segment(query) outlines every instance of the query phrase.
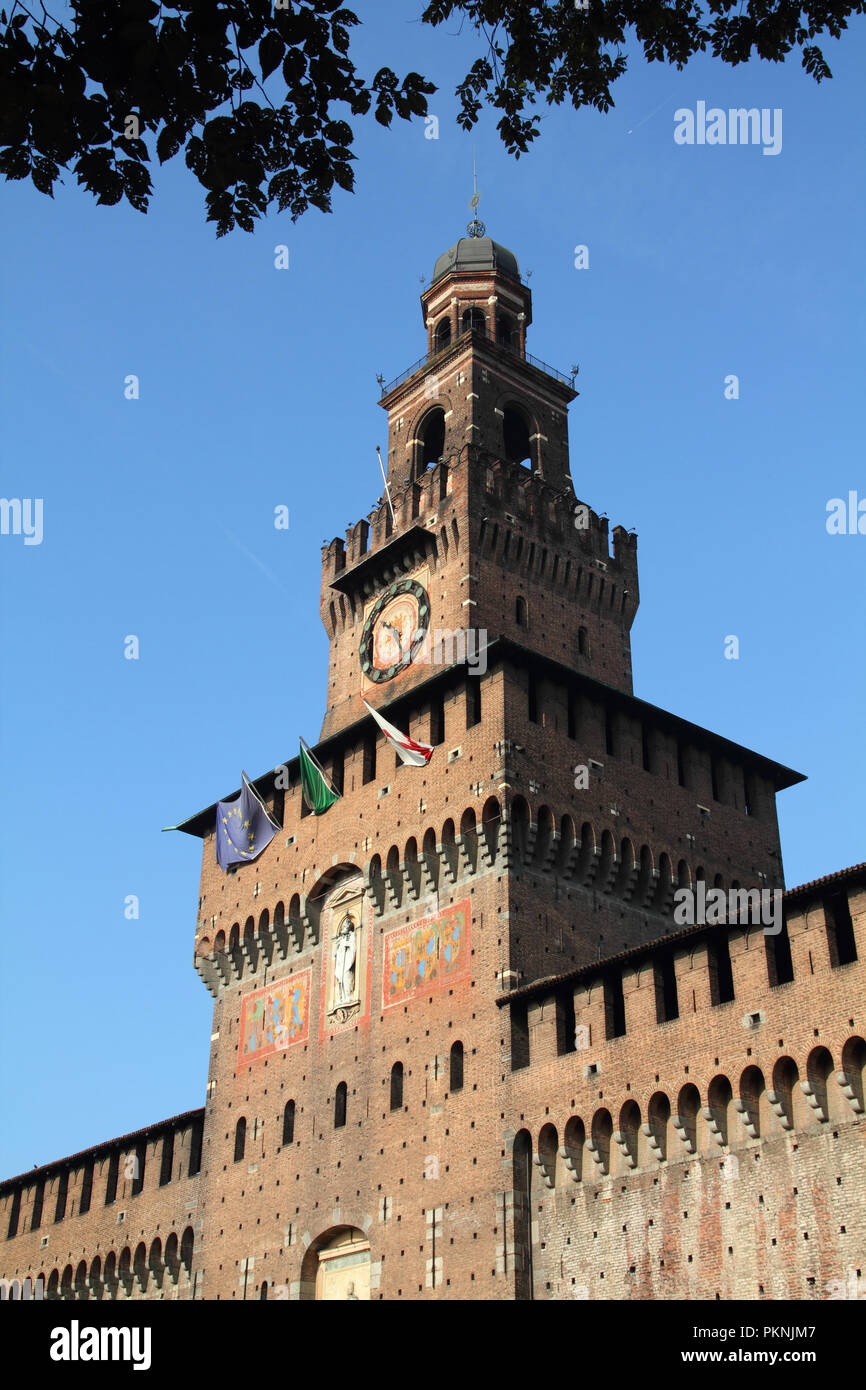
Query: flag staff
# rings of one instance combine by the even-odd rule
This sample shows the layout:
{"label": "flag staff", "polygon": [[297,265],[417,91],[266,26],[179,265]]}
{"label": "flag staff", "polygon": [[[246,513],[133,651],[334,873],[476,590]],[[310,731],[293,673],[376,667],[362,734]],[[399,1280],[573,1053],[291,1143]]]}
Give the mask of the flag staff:
{"label": "flag staff", "polygon": [[376,446],[376,451],[383,480],[385,493],[391,514],[392,525],[396,525],[395,515],[390,493],[390,489],[385,470],[379,446]]}

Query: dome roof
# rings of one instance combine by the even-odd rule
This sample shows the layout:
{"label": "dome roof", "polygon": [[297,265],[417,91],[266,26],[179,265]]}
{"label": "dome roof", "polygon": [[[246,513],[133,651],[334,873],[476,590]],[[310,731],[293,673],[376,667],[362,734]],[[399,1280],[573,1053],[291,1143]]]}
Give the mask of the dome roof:
{"label": "dome roof", "polygon": [[438,258],[435,264],[432,280],[433,284],[447,274],[457,272],[482,272],[497,271],[519,280],[520,274],[517,260],[512,252],[488,237],[463,237]]}

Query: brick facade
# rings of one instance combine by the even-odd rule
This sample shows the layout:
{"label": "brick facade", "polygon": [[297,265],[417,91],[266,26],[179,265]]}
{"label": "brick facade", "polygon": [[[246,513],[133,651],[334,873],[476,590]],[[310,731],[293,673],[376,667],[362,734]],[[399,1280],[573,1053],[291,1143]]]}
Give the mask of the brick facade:
{"label": "brick facade", "polygon": [[[387,499],[322,551],[321,616],[331,642],[324,720],[316,754],[344,795],[324,816],[306,812],[295,757],[256,783],[282,829],[258,858],[224,873],[216,866],[214,805],[181,827],[204,842],[194,966],[215,1000],[205,1108],[2,1184],[6,1279],[42,1279],[52,1297],[251,1298],[818,1298],[866,1257],[862,1191],[864,865],[785,895],[786,930],[774,937],[753,926],[679,928],[672,915],[677,888],[783,888],[775,796],[801,775],[633,696],[629,634],[639,602],[635,537],[590,511],[575,495],[568,468],[567,404],[577,395],[571,381],[526,354],[532,300],[507,251],[459,245],[422,299],[428,356],[382,393],[389,424]],[[404,578],[429,595],[431,642],[389,681],[366,681],[358,664],[373,603]],[[404,767],[365,709],[364,699],[435,752],[427,768]],[[145,1155],[143,1186],[135,1176],[106,1204],[112,1166],[132,1151]],[[355,954],[348,994],[337,984],[339,919],[348,915]],[[91,1206],[81,1211],[81,1182],[93,1166]],[[33,1204],[43,1184],[43,1215],[34,1228]]]}

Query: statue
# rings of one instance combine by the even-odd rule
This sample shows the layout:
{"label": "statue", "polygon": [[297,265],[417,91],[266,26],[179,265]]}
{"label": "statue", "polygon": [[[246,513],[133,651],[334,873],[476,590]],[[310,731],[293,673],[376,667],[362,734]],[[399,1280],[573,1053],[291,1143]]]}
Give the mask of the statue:
{"label": "statue", "polygon": [[351,915],[347,913],[343,918],[334,945],[334,1007],[344,1006],[354,1001],[355,995],[355,964],[357,951],[355,922]]}

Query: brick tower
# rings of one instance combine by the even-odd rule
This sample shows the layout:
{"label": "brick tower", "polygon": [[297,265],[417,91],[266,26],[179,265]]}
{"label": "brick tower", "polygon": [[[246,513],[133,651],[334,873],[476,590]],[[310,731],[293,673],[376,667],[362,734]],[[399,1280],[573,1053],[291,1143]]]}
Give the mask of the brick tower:
{"label": "brick tower", "polygon": [[[569,471],[567,406],[577,396],[572,381],[526,351],[533,304],[514,256],[474,226],[439,260],[422,300],[426,355],[381,392],[388,418],[387,491],[373,512],[323,549],[321,615],[331,643],[325,716],[316,753],[343,797],[320,818],[306,813],[292,760],[286,789],[271,774],[257,784],[284,828],[255,863],[224,875],[215,866],[212,807],[184,827],[205,839],[196,965],[215,997],[199,1233],[204,1297],[241,1297],[264,1284],[295,1297],[395,1297],[511,1297],[524,1292],[528,1260],[511,1182],[502,1181],[515,1128],[506,1103],[509,1073],[529,1057],[535,1016],[519,990],[669,934],[673,889],[696,880],[780,886],[782,871],[773,796],[798,775],[632,696],[629,632],[638,606],[636,538],[601,518],[576,496]],[[365,709],[365,700],[412,738],[435,746],[427,768],[404,767]],[[553,1002],[560,1048],[574,1047],[573,989]],[[512,1010],[496,1006],[517,991]]]}

